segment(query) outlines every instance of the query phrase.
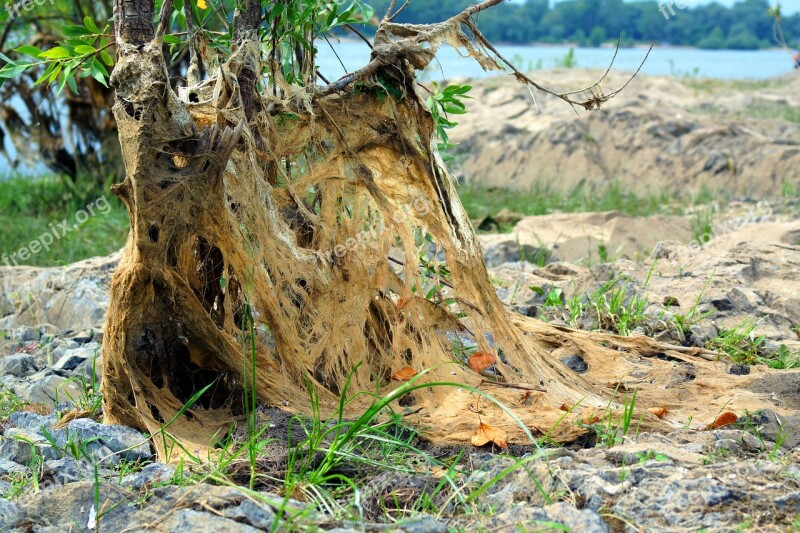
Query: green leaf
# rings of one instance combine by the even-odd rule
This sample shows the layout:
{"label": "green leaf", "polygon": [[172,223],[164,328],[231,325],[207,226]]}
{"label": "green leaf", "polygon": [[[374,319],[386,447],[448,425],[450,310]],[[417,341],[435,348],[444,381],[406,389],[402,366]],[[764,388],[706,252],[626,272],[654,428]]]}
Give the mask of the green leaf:
{"label": "green leaf", "polygon": [[108,66],[113,66],[115,63],[114,58],[105,50],[100,51],[100,56],[103,62]]}
{"label": "green leaf", "polygon": [[76,25],[66,25],[62,30],[65,37],[76,37],[88,35],[92,35],[92,32],[86,28],[82,26]]}
{"label": "green leaf", "polygon": [[55,47],[41,53],[39,58],[52,59],[63,59],[71,57],[71,56],[68,50],[62,47]]}
{"label": "green leaf", "polygon": [[26,70],[29,65],[27,64],[8,64],[0,70],[0,78],[13,78],[18,76]]}
{"label": "green leaf", "polygon": [[97,50],[93,47],[88,45],[79,45],[75,47],[75,52],[82,55],[90,54],[94,54]]}
{"label": "green leaf", "polygon": [[163,39],[164,43],[169,44],[179,44],[180,42],[180,38],[176,36],[172,35],[165,35]]}
{"label": "green leaf", "polygon": [[95,34],[97,34],[101,33],[99,29],[91,18],[92,17],[86,16],[84,19],[84,23],[85,27]]}
{"label": "green leaf", "polygon": [[34,46],[30,45],[25,45],[15,49],[16,52],[30,56],[34,58],[38,58],[41,51],[40,49]]}
{"label": "green leaf", "polygon": [[76,81],[74,77],[75,76],[70,76],[68,77],[67,78],[67,84],[74,94],[78,94],[77,82]]}

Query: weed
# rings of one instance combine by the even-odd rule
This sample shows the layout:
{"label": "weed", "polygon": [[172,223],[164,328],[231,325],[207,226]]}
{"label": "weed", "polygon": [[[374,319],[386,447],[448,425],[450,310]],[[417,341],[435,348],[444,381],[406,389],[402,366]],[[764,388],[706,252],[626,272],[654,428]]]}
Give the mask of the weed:
{"label": "weed", "polygon": [[[636,400],[637,392],[635,389],[629,399],[626,391],[625,402],[622,415],[615,419],[611,406],[620,386],[618,385],[606,409],[607,413],[605,419],[600,422],[593,425],[596,433],[598,443],[610,448],[623,443],[625,438],[631,430]],[[636,433],[638,434],[638,423]]]}

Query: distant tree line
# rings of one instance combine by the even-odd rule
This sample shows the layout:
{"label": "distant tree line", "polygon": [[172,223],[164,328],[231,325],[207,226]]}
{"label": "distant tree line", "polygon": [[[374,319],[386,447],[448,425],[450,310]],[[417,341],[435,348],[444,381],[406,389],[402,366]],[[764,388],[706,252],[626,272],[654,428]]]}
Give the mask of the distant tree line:
{"label": "distant tree line", "polygon": [[[523,2],[507,2],[480,15],[478,25],[490,40],[518,44],[536,42],[553,43],[574,42],[581,46],[597,46],[606,42],[614,41],[621,36],[625,45],[641,42],[654,42],[714,49],[754,49],[777,46],[773,36],[774,21],[769,12],[770,0],[743,0],[729,8],[713,3],[708,5],[679,8],[688,1],[669,0],[628,2],[621,0],[567,0],[557,3],[551,8],[548,0],[527,0]],[[422,23],[437,21],[452,16],[473,2],[469,0],[416,0],[395,20],[399,22]],[[800,37],[800,15],[783,16],[783,27],[786,36]],[[368,0],[379,17],[384,13],[391,0]]]}

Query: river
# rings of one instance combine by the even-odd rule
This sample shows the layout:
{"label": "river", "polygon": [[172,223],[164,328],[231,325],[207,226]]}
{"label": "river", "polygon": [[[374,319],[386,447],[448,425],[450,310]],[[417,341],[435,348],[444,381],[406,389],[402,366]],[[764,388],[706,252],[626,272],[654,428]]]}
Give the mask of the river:
{"label": "river", "polygon": [[[707,50],[673,47],[656,47],[651,53],[642,69],[643,73],[653,75],[680,76],[684,75],[725,79],[764,79],[782,75],[793,70],[791,54],[781,50],[742,51],[738,50]],[[319,69],[328,79],[337,78],[345,73],[341,63],[349,70],[353,70],[365,64],[369,58],[369,50],[363,42],[345,41],[335,44],[339,59],[324,41],[319,44]],[[557,60],[564,58],[571,48],[564,46],[509,46],[497,46],[499,52],[522,70],[546,69],[555,68]],[[427,79],[436,80],[459,77],[478,78],[498,74],[498,72],[485,73],[475,61],[462,59],[453,48],[443,47],[437,56],[438,62],[427,72],[423,74]],[[613,48],[575,48],[574,57],[578,67],[606,68],[614,54]],[[613,69],[620,71],[635,71],[646,55],[647,49],[637,48],[620,48]]]}

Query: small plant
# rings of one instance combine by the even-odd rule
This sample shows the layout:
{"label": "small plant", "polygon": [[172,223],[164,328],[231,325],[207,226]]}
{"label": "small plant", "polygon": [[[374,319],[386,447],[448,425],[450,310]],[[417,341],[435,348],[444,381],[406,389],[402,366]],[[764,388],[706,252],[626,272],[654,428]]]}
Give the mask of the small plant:
{"label": "small plant", "polygon": [[574,48],[570,48],[568,52],[562,57],[555,60],[555,67],[557,68],[572,69],[578,66],[577,62],[575,58],[575,52]]}
{"label": "small plant", "polygon": [[88,413],[88,417],[93,417],[102,411],[103,398],[100,389],[96,365],[98,354],[97,349],[93,356],[91,369],[88,378],[82,374],[66,381],[78,384],[78,393],[76,398],[67,392],[65,394],[78,410]]}
{"label": "small plant", "polygon": [[26,402],[20,398],[10,389],[5,384],[0,384],[0,420],[7,418],[11,414],[19,410],[26,405]]}
{"label": "small plant", "polygon": [[[598,443],[610,448],[623,443],[625,438],[631,430],[636,400],[637,392],[635,389],[629,398],[626,391],[624,408],[621,417],[615,418],[611,407],[611,403],[616,395],[621,385],[617,385],[614,393],[606,409],[607,413],[605,419],[594,425]],[[638,423],[636,432],[638,435]]]}
{"label": "small plant", "polygon": [[746,318],[733,329],[725,330],[721,331],[718,336],[707,343],[707,348],[728,354],[735,363],[754,364],[763,360],[762,353],[762,346],[765,340],[765,335],[755,336],[754,331],[758,323],[750,318]]}
{"label": "small plant", "polygon": [[452,160],[453,156],[445,152],[455,146],[449,142],[448,130],[453,128],[458,124],[449,118],[450,115],[460,115],[466,113],[466,107],[462,100],[471,98],[468,94],[473,88],[469,85],[450,85],[441,90],[437,83],[433,82],[433,92],[428,98],[426,103],[435,124],[436,131],[439,142],[438,147],[444,161]]}
{"label": "small plant", "polygon": [[[644,312],[649,301],[638,293],[629,294],[628,280],[622,277],[615,277],[605,283],[589,296],[588,302],[596,313],[599,327],[610,330],[625,336],[630,335],[635,328],[645,322]],[[652,264],[642,290],[646,290],[653,272],[655,263]]]}

